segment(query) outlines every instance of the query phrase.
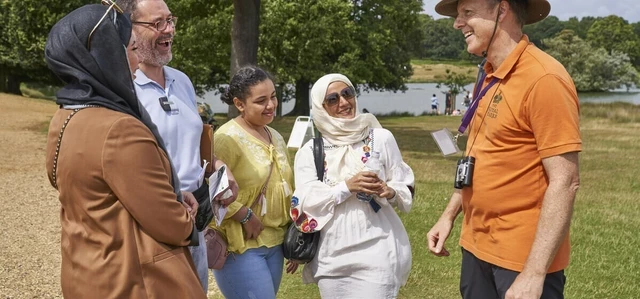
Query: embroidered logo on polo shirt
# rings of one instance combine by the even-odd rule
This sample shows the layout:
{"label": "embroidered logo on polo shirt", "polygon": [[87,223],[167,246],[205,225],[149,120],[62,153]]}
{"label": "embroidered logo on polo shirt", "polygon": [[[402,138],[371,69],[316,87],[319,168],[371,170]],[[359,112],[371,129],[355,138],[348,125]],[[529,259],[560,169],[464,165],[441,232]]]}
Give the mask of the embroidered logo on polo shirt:
{"label": "embroidered logo on polo shirt", "polygon": [[489,107],[487,112],[487,116],[491,118],[497,118],[499,110],[498,111],[498,106],[501,101],[502,101],[504,97],[502,91],[498,89],[497,94],[496,93],[493,97],[492,102]]}
{"label": "embroidered logo on polo shirt", "polygon": [[493,99],[493,103],[497,105],[501,101],[502,101],[503,98],[502,91],[498,91],[500,92],[494,96]]}

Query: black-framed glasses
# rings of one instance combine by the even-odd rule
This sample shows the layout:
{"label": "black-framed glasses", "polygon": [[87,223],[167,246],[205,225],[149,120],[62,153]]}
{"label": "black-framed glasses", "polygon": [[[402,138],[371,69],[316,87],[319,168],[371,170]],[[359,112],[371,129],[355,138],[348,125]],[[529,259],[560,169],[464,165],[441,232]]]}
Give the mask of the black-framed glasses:
{"label": "black-framed glasses", "polygon": [[173,16],[166,19],[157,21],[155,22],[148,22],[134,21],[131,23],[136,24],[144,24],[152,26],[158,31],[162,31],[166,29],[169,24],[174,28],[176,27],[178,17]]}
{"label": "black-framed glasses", "polygon": [[337,92],[331,93],[325,96],[325,98],[324,103],[329,107],[337,105],[340,101],[340,97],[342,97],[346,100],[350,100],[354,98],[356,96],[354,87],[348,86],[347,87],[343,89],[338,93]]}
{"label": "black-framed glasses", "polygon": [[87,49],[90,50],[90,44],[92,36],[95,31],[102,22],[107,16],[109,12],[113,9],[114,18],[113,16],[114,25],[117,17],[117,13],[123,13],[123,11],[116,3],[116,1],[108,0],[101,0],[101,4],[109,6],[105,13],[100,19],[94,27],[89,34],[87,44]]}

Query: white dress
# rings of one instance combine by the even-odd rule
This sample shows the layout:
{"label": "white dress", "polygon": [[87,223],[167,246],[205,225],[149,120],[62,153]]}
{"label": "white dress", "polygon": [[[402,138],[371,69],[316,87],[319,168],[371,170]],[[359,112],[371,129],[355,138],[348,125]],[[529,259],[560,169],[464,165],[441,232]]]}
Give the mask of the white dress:
{"label": "white dress", "polygon": [[[401,154],[393,135],[387,129],[377,128],[372,130],[373,142],[373,151],[379,152],[383,168],[380,178],[396,191],[396,196],[391,200],[376,198],[382,208],[376,213],[368,202],[361,201],[349,191],[344,180],[339,180],[332,176],[331,168],[341,165],[333,153],[341,148],[332,145],[324,138],[325,166],[324,182],[318,181],[313,156],[313,140],[309,141],[297,152],[295,162],[295,184],[296,188],[292,202],[292,216],[294,220],[300,215],[307,218],[300,227],[307,231],[321,231],[321,239],[316,257],[303,268],[303,281],[307,283],[318,282],[323,298],[396,298],[399,287],[406,283],[411,267],[411,250],[407,233],[394,207],[403,212],[409,212],[412,204],[412,196],[410,188],[414,187],[414,176],[410,167],[403,162]],[[371,144],[369,139],[350,146],[365,158]],[[364,169],[348,170],[354,175]]]}

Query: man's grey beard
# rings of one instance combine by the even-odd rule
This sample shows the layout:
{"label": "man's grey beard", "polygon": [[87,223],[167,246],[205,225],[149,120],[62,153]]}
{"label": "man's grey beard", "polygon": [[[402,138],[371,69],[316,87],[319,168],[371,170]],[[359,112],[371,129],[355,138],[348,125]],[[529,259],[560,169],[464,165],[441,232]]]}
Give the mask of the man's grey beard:
{"label": "man's grey beard", "polygon": [[157,52],[152,49],[148,49],[141,45],[138,48],[137,54],[141,63],[153,65],[158,66],[164,66],[168,64],[172,59],[172,53],[170,52],[164,56],[159,56]]}
{"label": "man's grey beard", "polygon": [[139,52],[140,62],[157,66],[164,66],[168,64],[171,62],[172,57],[173,59],[173,54],[171,53],[162,57],[161,57],[157,55],[153,55],[156,53],[143,53],[143,51],[137,51]]}

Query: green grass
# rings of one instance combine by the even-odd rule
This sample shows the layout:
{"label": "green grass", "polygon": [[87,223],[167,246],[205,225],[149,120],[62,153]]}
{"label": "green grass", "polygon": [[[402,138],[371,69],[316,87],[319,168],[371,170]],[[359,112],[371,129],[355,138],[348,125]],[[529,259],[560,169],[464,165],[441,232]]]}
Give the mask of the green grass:
{"label": "green grass", "polygon": [[[640,143],[639,124],[640,112],[638,106],[622,104],[584,104],[581,108],[581,126],[584,151],[580,154],[581,184],[577,197],[571,230],[572,250],[571,264],[567,270],[566,298],[636,298],[640,292],[640,240],[638,236],[640,229],[640,160],[636,158]],[[435,222],[444,208],[452,190],[452,175],[457,157],[443,158],[430,135],[431,131],[446,127],[453,131],[457,128],[460,119],[443,116],[390,116],[378,118],[383,125],[394,133],[406,161],[415,171],[417,193],[411,213],[400,215],[411,240],[413,255],[413,265],[408,282],[400,291],[399,298],[459,298],[458,286],[461,252],[456,250],[461,221],[457,221],[452,235],[447,243],[452,255],[447,258],[436,258],[427,252],[425,234]],[[295,275],[284,274],[278,298],[320,298],[316,285],[302,285],[299,269]],[[294,118],[285,118],[274,121],[271,126],[280,131],[286,140],[293,124]]]}
{"label": "green grass", "polygon": [[[568,278],[565,292],[566,298],[636,298],[640,292],[640,242],[639,234],[640,226],[640,161],[637,157],[640,146],[640,106],[623,103],[601,104],[582,103],[581,108],[581,128],[584,151],[580,154],[581,184],[577,197],[571,230],[572,250],[571,264],[565,272]],[[413,265],[408,282],[400,291],[399,298],[459,298],[458,285],[460,262],[460,251],[456,250],[460,227],[458,220],[447,245],[453,255],[447,258],[436,258],[427,252],[425,234],[436,221],[446,204],[452,190],[452,175],[457,157],[443,158],[429,132],[446,127],[453,131],[458,127],[460,119],[446,116],[417,116],[389,115],[378,117],[383,126],[393,132],[403,154],[404,160],[414,169],[417,192],[412,211],[408,214],[400,214],[410,238],[413,254]],[[295,275],[284,274],[278,298],[320,298],[315,284],[302,285],[299,269]],[[285,117],[274,121],[271,126],[277,129],[287,141],[295,118]],[[45,132],[48,124],[43,122],[33,126],[35,130]],[[222,124],[225,120],[224,115],[216,115],[216,119]],[[291,149],[290,156],[292,164],[295,151]],[[459,144],[465,144],[466,140],[463,136]]]}
{"label": "green grass", "polygon": [[55,94],[60,88],[60,86],[47,85],[38,83],[23,83],[20,88],[23,96],[31,98],[35,98],[53,100],[55,99]]}
{"label": "green grass", "polygon": [[640,122],[640,106],[629,103],[617,102],[611,103],[585,103],[581,104],[583,117],[598,118],[604,118],[619,123]]}

